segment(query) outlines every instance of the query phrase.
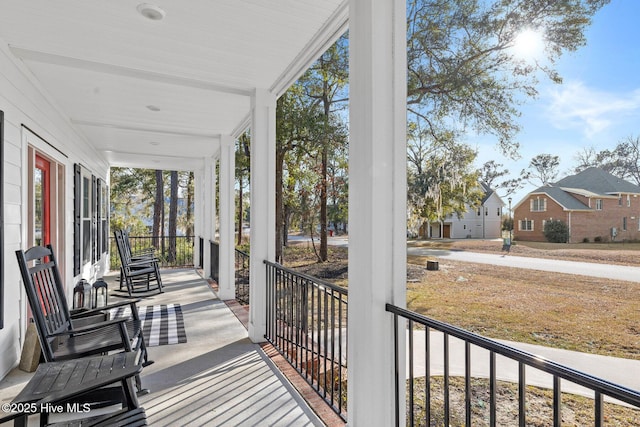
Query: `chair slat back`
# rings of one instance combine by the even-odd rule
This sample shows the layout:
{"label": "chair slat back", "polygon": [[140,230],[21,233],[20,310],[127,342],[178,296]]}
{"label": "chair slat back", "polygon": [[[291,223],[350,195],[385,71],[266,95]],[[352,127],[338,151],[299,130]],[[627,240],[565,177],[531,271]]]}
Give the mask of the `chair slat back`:
{"label": "chair slat back", "polygon": [[121,230],[121,235],[123,246],[129,260],[132,259],[132,252],[129,238],[128,233],[126,230]]}
{"label": "chair slat back", "polygon": [[71,318],[55,256],[51,244],[44,247],[39,246],[31,248],[26,251],[18,250],[16,254],[26,292],[35,321],[44,355],[47,361],[53,361],[53,350],[51,344],[54,338],[52,335],[58,332],[71,329]]}
{"label": "chair slat back", "polygon": [[127,254],[128,259],[131,260],[133,257],[133,252],[131,248],[131,242],[129,236],[128,231],[124,230],[121,231],[122,237],[123,245]]}
{"label": "chair slat back", "polygon": [[131,257],[130,253],[128,253],[124,239],[123,231],[119,230],[115,230],[114,233],[114,238],[115,236],[118,251],[123,268],[128,269],[131,261]]}

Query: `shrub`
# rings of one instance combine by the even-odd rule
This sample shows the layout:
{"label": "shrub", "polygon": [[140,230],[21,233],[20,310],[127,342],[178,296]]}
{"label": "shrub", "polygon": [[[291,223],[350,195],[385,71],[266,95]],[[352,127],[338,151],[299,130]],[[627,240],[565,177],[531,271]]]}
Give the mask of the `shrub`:
{"label": "shrub", "polygon": [[594,238],[594,242],[598,242],[599,243],[603,241],[602,237],[601,236],[597,236]]}
{"label": "shrub", "polygon": [[555,243],[566,243],[569,238],[569,230],[567,225],[564,221],[558,220],[548,220],[545,224],[543,233],[548,242]]}
{"label": "shrub", "polygon": [[589,243],[590,241],[588,237],[584,237],[582,241],[584,243]]}

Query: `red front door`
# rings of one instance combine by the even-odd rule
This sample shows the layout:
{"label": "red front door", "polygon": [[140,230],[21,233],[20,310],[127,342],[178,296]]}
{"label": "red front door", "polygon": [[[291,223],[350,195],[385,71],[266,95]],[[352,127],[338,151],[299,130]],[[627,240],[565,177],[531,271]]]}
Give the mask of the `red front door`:
{"label": "red front door", "polygon": [[35,207],[34,211],[35,229],[35,244],[43,246],[51,243],[51,235],[50,212],[51,203],[50,196],[50,173],[51,165],[48,160],[36,154],[35,161],[36,165],[35,169],[34,184]]}

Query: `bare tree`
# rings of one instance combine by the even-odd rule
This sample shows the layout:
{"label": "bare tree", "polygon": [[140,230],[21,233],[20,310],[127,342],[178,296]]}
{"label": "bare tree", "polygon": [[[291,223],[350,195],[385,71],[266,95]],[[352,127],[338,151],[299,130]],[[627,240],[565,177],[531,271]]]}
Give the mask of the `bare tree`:
{"label": "bare tree", "polygon": [[521,177],[525,180],[534,185],[538,184],[545,185],[552,182],[558,176],[559,170],[560,160],[559,156],[555,156],[550,154],[539,154],[533,158],[530,162],[528,169],[521,172]]}

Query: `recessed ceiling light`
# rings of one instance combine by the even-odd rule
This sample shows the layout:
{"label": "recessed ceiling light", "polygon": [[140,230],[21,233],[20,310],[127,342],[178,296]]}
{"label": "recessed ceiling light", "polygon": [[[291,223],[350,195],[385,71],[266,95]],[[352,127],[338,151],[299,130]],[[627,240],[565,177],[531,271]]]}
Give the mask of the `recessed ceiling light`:
{"label": "recessed ceiling light", "polygon": [[157,112],[160,111],[160,108],[154,105],[148,105],[145,107],[151,111]]}
{"label": "recessed ceiling light", "polygon": [[164,19],[166,13],[158,6],[146,3],[142,3],[137,6],[137,11],[143,16],[151,20],[158,21]]}

